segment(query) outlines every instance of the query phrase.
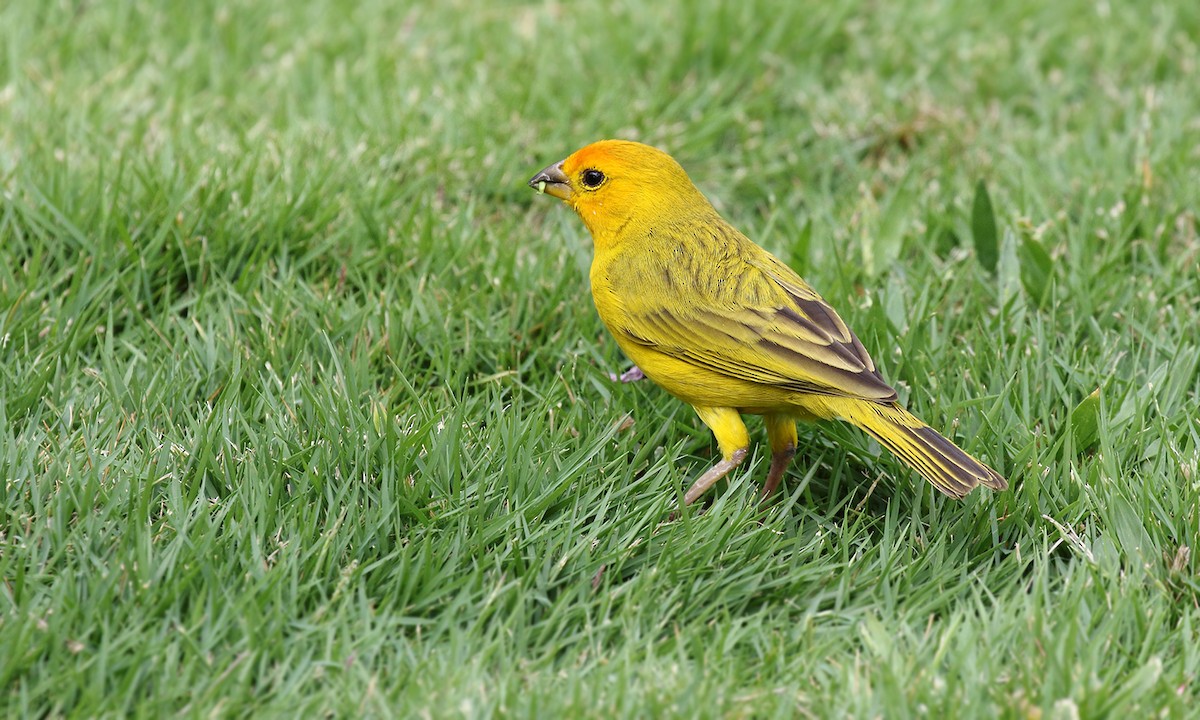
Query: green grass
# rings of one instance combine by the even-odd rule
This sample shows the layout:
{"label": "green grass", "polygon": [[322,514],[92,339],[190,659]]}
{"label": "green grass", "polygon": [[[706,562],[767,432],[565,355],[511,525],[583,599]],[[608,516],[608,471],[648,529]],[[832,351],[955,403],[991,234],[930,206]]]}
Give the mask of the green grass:
{"label": "green grass", "polygon": [[[856,717],[1177,717],[1195,713],[1200,655],[1200,222],[1200,4],[1053,3],[714,3],[220,2],[170,3],[15,0],[0,6],[0,714],[7,716]],[[531,173],[589,141],[616,135],[667,148],[735,224],[796,267],[843,313],[913,410],[1011,477],[1012,490],[945,500],[862,434],[843,425],[803,428],[799,455],[777,503],[760,513],[753,496],[766,471],[762,448],[717,491],[709,512],[666,520],[685,486],[713,460],[714,442],[689,409],[649,384],[615,385],[607,375],[626,363],[596,318],[585,282],[591,241],[568,209],[524,187]],[[976,198],[980,180],[991,200],[994,235]]]}

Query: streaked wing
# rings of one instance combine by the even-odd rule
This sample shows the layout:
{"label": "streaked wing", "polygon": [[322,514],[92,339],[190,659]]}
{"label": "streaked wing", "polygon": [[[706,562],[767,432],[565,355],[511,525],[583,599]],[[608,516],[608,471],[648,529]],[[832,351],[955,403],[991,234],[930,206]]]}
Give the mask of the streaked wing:
{"label": "streaked wing", "polygon": [[735,277],[708,279],[710,292],[699,292],[692,307],[667,306],[653,303],[654,293],[636,294],[625,299],[626,316],[620,330],[629,340],[738,379],[808,393],[861,398],[881,402],[895,401],[897,393],[883,380],[861,342],[821,297],[787,266],[763,251],[744,258],[744,270]]}

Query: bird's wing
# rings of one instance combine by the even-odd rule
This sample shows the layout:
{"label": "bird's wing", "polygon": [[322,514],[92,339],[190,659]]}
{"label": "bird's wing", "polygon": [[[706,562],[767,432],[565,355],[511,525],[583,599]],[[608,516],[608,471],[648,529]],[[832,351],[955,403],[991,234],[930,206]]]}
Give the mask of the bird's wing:
{"label": "bird's wing", "polygon": [[660,293],[634,293],[623,297],[624,318],[616,330],[635,343],[737,379],[802,392],[859,398],[879,402],[895,401],[897,393],[882,378],[864,347],[831,307],[790,268],[762,250],[733,265],[737,273],[714,268],[691,304],[657,302]]}

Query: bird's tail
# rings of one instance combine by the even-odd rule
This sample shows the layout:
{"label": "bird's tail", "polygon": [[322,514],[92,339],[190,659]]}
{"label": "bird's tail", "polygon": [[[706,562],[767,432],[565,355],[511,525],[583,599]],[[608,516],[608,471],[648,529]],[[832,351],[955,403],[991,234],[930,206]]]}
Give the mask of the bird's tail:
{"label": "bird's tail", "polygon": [[906,464],[925,478],[943,493],[955,498],[962,498],[980,484],[996,490],[1004,490],[1009,485],[1003,476],[969,455],[898,404],[882,404],[860,400],[847,400],[837,404],[836,410],[842,418],[868,432]]}

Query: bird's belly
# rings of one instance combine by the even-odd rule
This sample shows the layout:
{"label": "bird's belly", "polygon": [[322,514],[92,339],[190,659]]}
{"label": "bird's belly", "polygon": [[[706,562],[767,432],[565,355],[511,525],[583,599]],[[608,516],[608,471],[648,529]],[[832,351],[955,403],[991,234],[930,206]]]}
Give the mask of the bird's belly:
{"label": "bird's belly", "polygon": [[816,419],[827,415],[821,411],[824,405],[818,397],[739,379],[662,353],[650,348],[629,343],[619,343],[627,356],[653,381],[672,395],[694,406],[709,407],[730,407],[747,414],[781,413],[805,419]]}

